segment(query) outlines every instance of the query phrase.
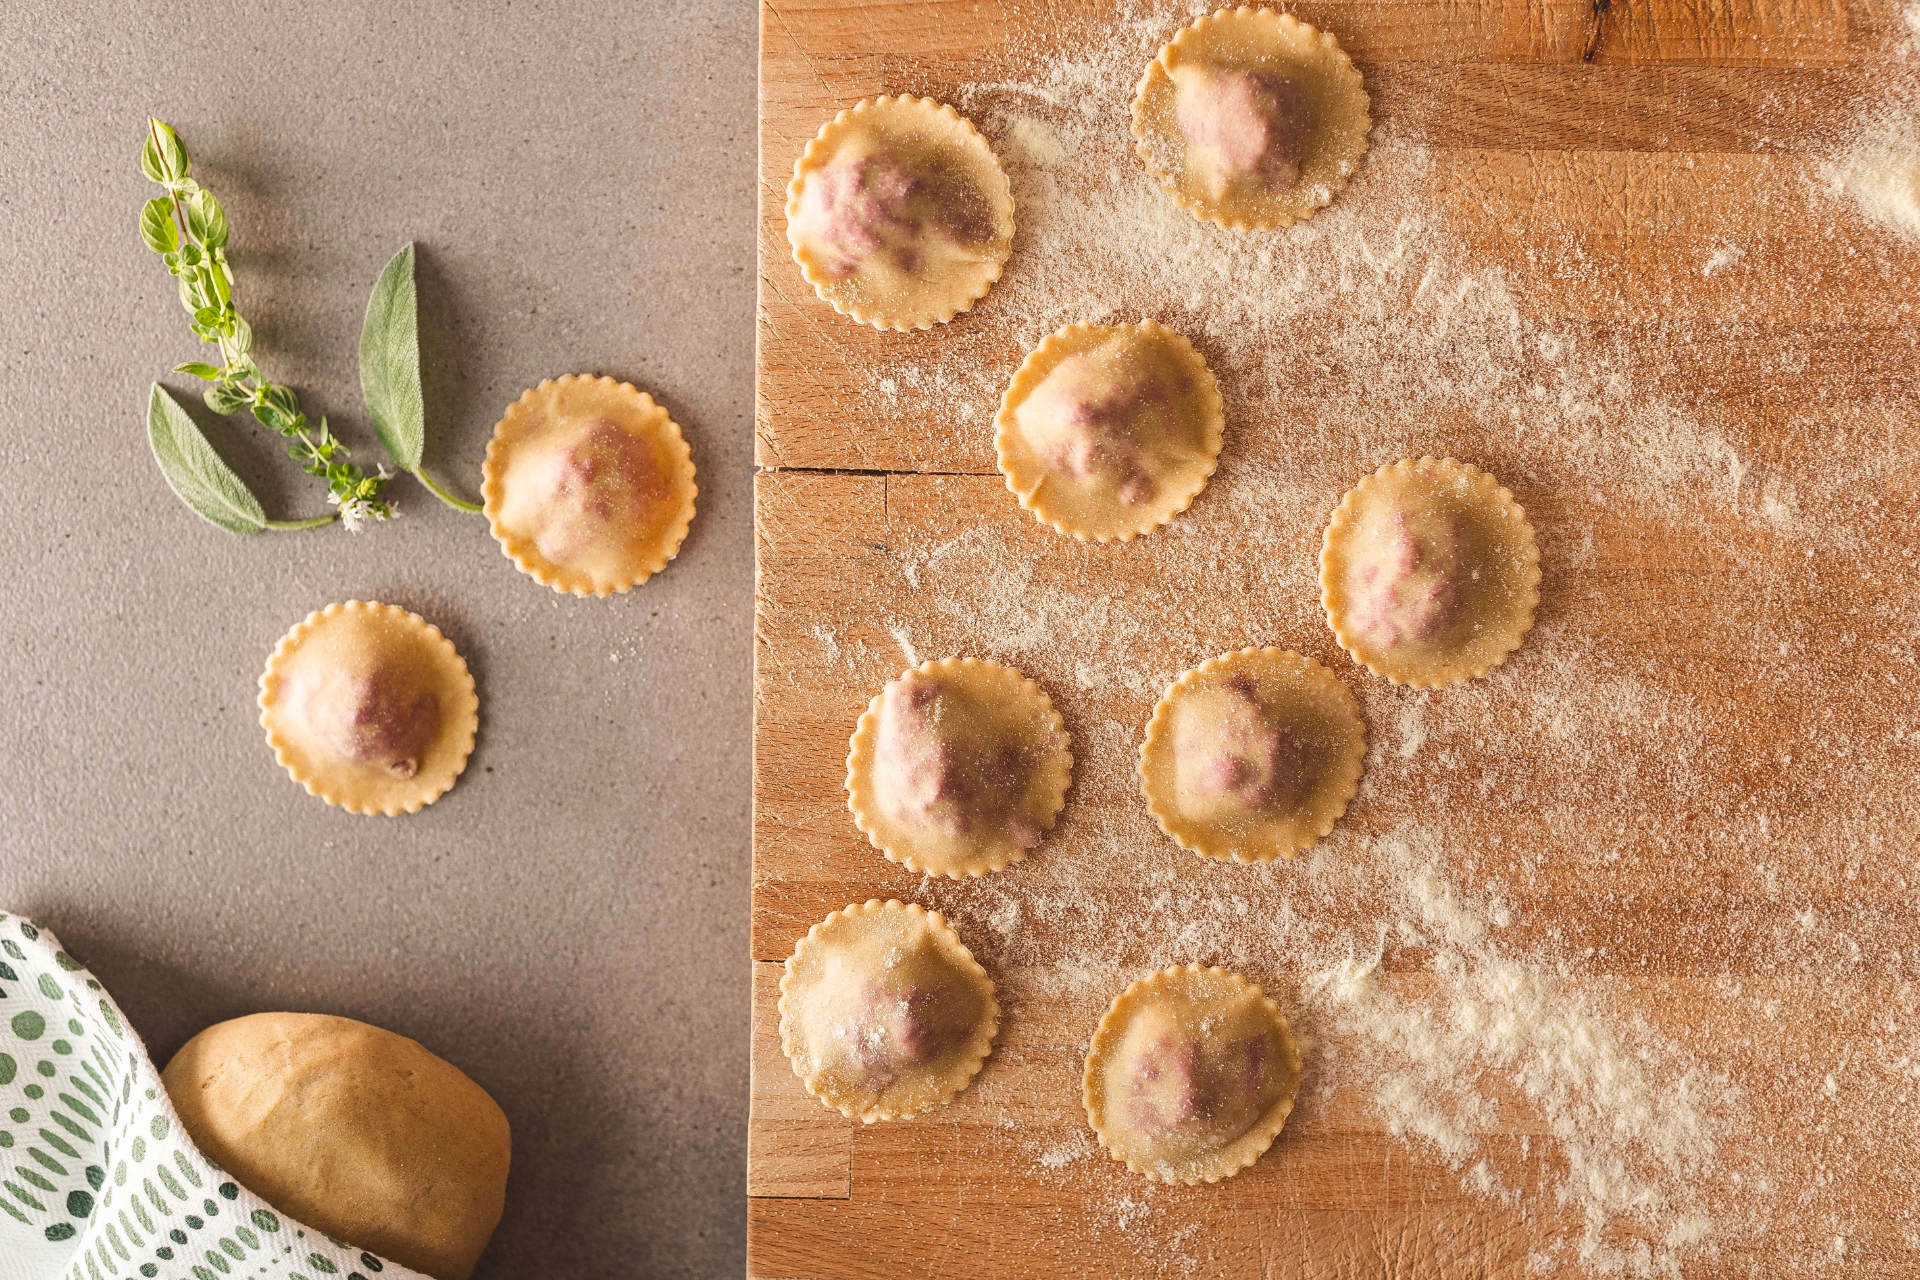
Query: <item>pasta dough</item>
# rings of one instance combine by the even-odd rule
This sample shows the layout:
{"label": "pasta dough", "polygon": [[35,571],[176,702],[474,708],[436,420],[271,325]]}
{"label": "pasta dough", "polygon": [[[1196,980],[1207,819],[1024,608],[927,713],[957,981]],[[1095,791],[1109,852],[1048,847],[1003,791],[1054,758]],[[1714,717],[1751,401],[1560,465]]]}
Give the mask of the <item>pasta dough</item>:
{"label": "pasta dough", "polygon": [[897,901],[872,900],[834,912],[802,938],[786,965],[779,1004],[781,1044],[807,1090],[825,1104],[863,1122],[907,1118],[946,1103],[970,1082],[990,1052],[1000,1016],[993,982],[939,914]]}
{"label": "pasta dough", "polygon": [[462,1072],[409,1039],[348,1018],[267,1012],[224,1022],[204,1030],[180,1049],[161,1075],[167,1092],[195,1146],[254,1193],[289,1215],[335,1237],[442,1280],[467,1280],[501,1216],[511,1153],[509,1122],[490,1096]]}
{"label": "pasta dough", "polygon": [[984,296],[1001,273],[1013,237],[1013,204],[1007,179],[990,147],[967,120],[933,99],[885,96],[860,102],[825,125],[796,163],[787,202],[788,236],[796,263],[818,296],[843,314],[880,329],[910,330],[946,322]]}
{"label": "pasta dough", "polygon": [[1188,1184],[1217,1181],[1251,1165],[1270,1147],[1290,1114],[1300,1081],[1301,1063],[1286,1019],[1258,987],[1226,969],[1191,966],[1167,969],[1135,982],[1116,997],[1094,1035],[1084,1067],[1083,1100],[1091,1127],[1111,1156],[1154,1181]]}
{"label": "pasta dough", "polygon": [[1480,676],[1518,647],[1533,621],[1540,577],[1534,531],[1510,492],[1476,466],[1424,456],[1382,468],[1347,492],[1326,530],[1321,554],[1323,601],[1331,628],[1343,649],[1374,673],[1413,687],[1437,687]]}
{"label": "pasta dough", "polygon": [[1276,648],[1248,649],[1212,659],[1179,677],[1160,700],[1147,727],[1138,768],[1149,808],[1161,828],[1181,846],[1210,857],[1261,863],[1307,848],[1331,830],[1357,789],[1365,752],[1365,730],[1354,697],[1337,677],[1312,659]]}
{"label": "pasta dough", "polygon": [[511,406],[496,427],[483,464],[483,501],[493,535],[518,568],[556,591],[603,596],[643,583],[675,557],[693,519],[697,489],[690,453],[677,424],[646,393],[611,378],[568,376],[540,383]]}
{"label": "pasta dough", "polygon": [[1214,377],[1199,353],[1179,333],[1152,321],[1116,326],[1075,324],[1048,337],[1025,361],[1005,393],[996,420],[996,452],[1009,488],[1038,519],[1081,540],[1128,540],[1165,524],[1192,502],[1215,469],[1223,434],[1222,404]]}
{"label": "pasta dough", "polygon": [[925,663],[892,681],[872,699],[851,740],[846,785],[854,821],[886,857],[917,871],[957,879],[1002,869],[1036,847],[1062,807],[1073,764],[1064,727],[1045,692],[1017,672],[991,662],[970,658]]}
{"label": "pasta dough", "polygon": [[1343,188],[1367,149],[1370,104],[1359,74],[1333,36],[1273,10],[1243,7],[1203,16],[1175,35],[1147,67],[1133,103],[1133,132],[1145,166],[1181,205],[1200,218],[1231,230],[1281,228],[1311,217]]}
{"label": "pasta dough", "polygon": [[261,722],[278,760],[308,792],[351,812],[390,815],[414,812],[446,792],[463,771],[476,739],[478,699],[466,663],[440,631],[413,613],[391,605],[350,600],[310,614],[279,642],[260,681]]}

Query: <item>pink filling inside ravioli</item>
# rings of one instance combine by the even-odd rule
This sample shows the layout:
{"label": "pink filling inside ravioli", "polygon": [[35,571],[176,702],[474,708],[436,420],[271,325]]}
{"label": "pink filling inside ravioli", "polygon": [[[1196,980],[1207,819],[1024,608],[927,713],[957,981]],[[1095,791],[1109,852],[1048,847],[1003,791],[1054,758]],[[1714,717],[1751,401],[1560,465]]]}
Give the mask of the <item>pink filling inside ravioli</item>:
{"label": "pink filling inside ravioli", "polygon": [[1177,715],[1173,737],[1177,788],[1185,806],[1207,815],[1222,809],[1249,814],[1263,811],[1296,795],[1306,779],[1307,763],[1303,743],[1294,728],[1271,713],[1261,700],[1256,682],[1249,675],[1237,674],[1218,690],[1193,696],[1184,713]]}
{"label": "pink filling inside ravioli", "polygon": [[859,987],[855,1007],[840,1020],[838,1031],[845,1039],[850,1063],[865,1076],[875,1090],[884,1089],[898,1071],[935,1061],[960,1045],[971,1031],[977,1011],[962,984],[945,980],[909,984],[904,991],[897,991],[878,981],[867,981]]}
{"label": "pink filling inside ravioli", "polygon": [[340,758],[357,763],[376,765],[397,778],[412,778],[440,726],[440,708],[432,692],[419,689],[404,671],[379,665],[369,673],[357,676],[338,671],[321,680],[305,698],[305,716],[314,735]]}
{"label": "pink filling inside ravioli", "polygon": [[1432,643],[1443,639],[1461,619],[1464,586],[1469,574],[1463,547],[1462,522],[1455,515],[1424,519],[1417,525],[1403,512],[1396,512],[1381,535],[1363,543],[1348,573],[1354,627],[1367,642],[1383,649],[1410,643]]}
{"label": "pink filling inside ravioli", "polygon": [[1123,351],[1117,354],[1071,356],[1061,361],[1029,399],[1021,415],[1037,452],[1056,472],[1082,483],[1101,480],[1111,483],[1119,500],[1132,507],[1152,502],[1160,489],[1149,467],[1149,444],[1166,441],[1184,433],[1177,406],[1191,393],[1190,379],[1172,380]]}
{"label": "pink filling inside ravioli", "polygon": [[646,442],[605,419],[596,419],[570,444],[549,456],[532,482],[546,519],[535,540],[543,556],[556,563],[568,563],[587,548],[607,540],[610,529],[619,542],[650,522],[666,493],[665,481]]}
{"label": "pink filling inside ravioli", "polygon": [[1304,88],[1295,79],[1263,70],[1212,70],[1206,71],[1180,86],[1176,99],[1177,119],[1188,142],[1190,161],[1217,184],[1255,180],[1275,191],[1291,186],[1298,178],[1299,166],[1314,121]]}
{"label": "pink filling inside ravioli", "polygon": [[851,276],[876,257],[883,257],[904,274],[917,275],[926,267],[930,237],[971,245],[990,241],[994,232],[992,214],[981,192],[964,180],[931,173],[883,153],[836,161],[809,177],[802,196],[802,214],[828,254],[822,265],[827,274],[838,279]]}
{"label": "pink filling inside ravioli", "polygon": [[1021,809],[1033,769],[1029,752],[974,707],[965,694],[942,685],[938,678],[916,671],[891,684],[885,693],[875,746],[875,790],[878,801],[897,822],[935,834],[1003,841],[1025,851],[1040,843],[1041,827]]}
{"label": "pink filling inside ravioli", "polygon": [[1170,1018],[1144,1015],[1129,1033],[1121,1051],[1125,1115],[1129,1121],[1155,1140],[1185,1139],[1217,1146],[1247,1131],[1260,1117],[1269,1063],[1268,1037],[1263,1034],[1237,1037],[1206,1036],[1181,1027]]}

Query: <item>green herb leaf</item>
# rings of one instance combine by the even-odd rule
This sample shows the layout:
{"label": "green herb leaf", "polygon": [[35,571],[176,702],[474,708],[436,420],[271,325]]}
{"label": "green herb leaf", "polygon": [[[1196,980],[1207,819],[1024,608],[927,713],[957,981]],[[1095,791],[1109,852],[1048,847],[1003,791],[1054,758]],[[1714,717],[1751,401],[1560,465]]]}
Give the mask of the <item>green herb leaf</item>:
{"label": "green herb leaf", "polygon": [[216,383],[203,393],[203,400],[211,411],[222,415],[231,414],[248,405],[250,401],[246,394],[225,383]]}
{"label": "green herb leaf", "polygon": [[294,426],[294,419],[270,402],[263,401],[253,405],[253,416],[263,425],[281,434],[287,434]]}
{"label": "green herb leaf", "polygon": [[158,140],[157,128],[158,122],[150,120],[149,132],[141,148],[140,164],[143,174],[151,181],[164,184],[167,180]]}
{"label": "green herb leaf", "polygon": [[256,534],[268,526],[261,504],[235,472],[221,459],[183,408],[156,382],[151,391],[148,418],[149,443],[166,481],[179,498],[201,517],[223,529],[236,534]]}
{"label": "green herb leaf", "polygon": [[171,253],[179,247],[178,230],[172,216],[170,201],[163,196],[148,202],[143,208],[140,223],[140,229],[143,240],[153,251],[163,254]]}
{"label": "green herb leaf", "polygon": [[[212,382],[202,395],[210,410],[225,415],[250,407],[259,421],[288,439],[288,451],[309,473],[326,479],[334,515],[290,522],[263,520],[255,501],[244,530],[310,528],[336,519],[350,531],[391,517],[395,510],[381,495],[389,474],[383,470],[370,477],[349,461],[348,451],[332,439],[323,420],[315,440],[293,390],[272,383],[251,354],[252,330],[237,309],[232,291],[233,276],[224,252],[230,229],[224,209],[216,198],[188,176],[188,155],[177,135],[161,121],[151,119],[141,154],[142,172],[173,194],[149,203],[142,212],[142,240],[158,252],[177,281],[179,297],[196,337],[219,348],[220,365],[195,360],[177,368]],[[158,418],[152,431],[158,454],[162,428],[169,428],[168,440],[177,442],[187,431],[207,458],[214,456],[186,418],[177,431]],[[194,502],[169,468],[170,482],[204,515],[208,509]],[[162,455],[163,468],[179,459],[174,455]],[[215,478],[232,479],[231,473],[221,470]]]}
{"label": "green herb leaf", "polygon": [[362,390],[374,431],[397,466],[411,473],[419,468],[424,446],[424,403],[421,389],[414,245],[409,242],[391,258],[376,282],[367,307],[359,348],[359,367]]}
{"label": "green herb leaf", "polygon": [[143,146],[141,162],[143,173],[152,181],[175,187],[186,180],[189,172],[189,161],[185,147],[174,130],[163,122],[150,118],[148,139]]}
{"label": "green herb leaf", "polygon": [[229,225],[223,208],[210,191],[203,189],[194,196],[193,205],[200,210],[205,229],[201,238],[209,250],[217,250],[225,246],[229,236]]}
{"label": "green herb leaf", "polygon": [[264,403],[271,404],[284,413],[289,420],[299,416],[300,412],[296,395],[287,386],[280,384],[263,387],[261,395]]}

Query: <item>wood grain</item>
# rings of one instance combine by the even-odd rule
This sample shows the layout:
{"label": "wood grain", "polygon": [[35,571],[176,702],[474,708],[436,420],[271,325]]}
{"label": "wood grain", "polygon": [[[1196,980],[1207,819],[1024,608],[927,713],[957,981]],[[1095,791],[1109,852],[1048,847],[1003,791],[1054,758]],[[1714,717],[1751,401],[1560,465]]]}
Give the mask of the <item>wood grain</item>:
{"label": "wood grain", "polygon": [[755,963],[752,1021],[751,1114],[758,1119],[749,1131],[748,1197],[796,1197],[845,1200],[851,1195],[851,1122],[826,1108],[809,1095],[793,1071],[780,1045],[777,1008],[783,965]]}
{"label": "wood grain", "polygon": [[[1352,862],[1436,826],[1461,878],[1498,886],[1513,919],[1500,945],[1551,962],[1620,1018],[1738,1082],[1740,1115],[1717,1157],[1724,1167],[1796,1171],[1768,1226],[1687,1258],[1685,1277],[1917,1274],[1920,1190],[1904,1118],[1859,1130],[1866,1109],[1908,1115],[1920,1029],[1909,1025],[1920,950],[1910,852],[1920,844],[1920,715],[1913,693],[1920,636],[1919,251],[1833,206],[1820,169],[1898,59],[1905,28],[1892,4],[1786,0],[1733,3],[1324,3],[1294,9],[1337,33],[1364,70],[1379,130],[1431,153],[1425,197],[1458,251],[1505,283],[1517,315],[1618,369],[1632,403],[1670,406],[1677,434],[1643,442],[1458,410],[1387,433],[1344,418],[1374,392],[1343,346],[1303,332],[1300,361],[1318,372],[1275,394],[1228,382],[1230,434],[1220,473],[1176,530],[1105,548],[1067,542],[1015,506],[994,467],[988,422],[1024,344],[987,302],[939,330],[884,335],[849,324],[815,300],[787,257],[783,208],[790,161],[833,110],[880,91],[953,96],[960,85],[1032,74],[1038,32],[1081,29],[1095,3],[763,2],[755,703],[754,1086],[749,1159],[749,1274],[769,1278],[940,1276],[1522,1277],[1538,1269],[1541,1241],[1579,1231],[1537,1155],[1548,1128],[1517,1094],[1476,1136],[1511,1180],[1508,1201],[1476,1195],[1433,1149],[1389,1133],[1364,1087],[1311,1088],[1272,1154],[1215,1188],[1151,1188],[1092,1147],[1077,1100],[1080,1057],[1107,998],[1140,970],[1189,957],[1145,922],[1202,919],[1179,895],[1278,910],[1293,872],[1197,865],[1144,819],[1128,765],[1157,692],[1181,669],[1244,644],[1282,643],[1334,666],[1360,697],[1372,745],[1360,793],[1323,855]],[[1536,631],[1509,663],[1473,685],[1424,699],[1363,676],[1335,647],[1318,610],[1315,555],[1325,514],[1359,476],[1414,449],[1471,458],[1513,488],[1539,532],[1546,578]],[[1040,681],[1063,712],[1080,765],[1060,825],[1028,862],[967,886],[925,881],[880,858],[849,821],[842,788],[847,737],[861,707],[911,654],[994,656]],[[1008,1014],[988,1068],[952,1105],[906,1124],[855,1126],[811,1101],[790,1074],[775,1033],[778,965],[828,911],[871,896],[917,900],[946,910],[998,982]],[[959,344],[980,358],[983,390],[913,399],[869,395],[874,368],[930,364]],[[1309,975],[1296,960],[1255,947],[1236,961],[1287,1005]],[[1420,949],[1385,955],[1386,983],[1417,1002],[1434,981]],[[1331,901],[1324,927],[1369,931],[1381,897]],[[1075,909],[1085,898],[1136,932],[1106,937]],[[1702,272],[1737,223],[1739,270]],[[1113,975],[1062,981],[1062,965],[1091,960]],[[1304,1005],[1294,1015],[1310,1045],[1330,1033]],[[1246,938],[1224,933],[1203,943],[1230,957]]]}

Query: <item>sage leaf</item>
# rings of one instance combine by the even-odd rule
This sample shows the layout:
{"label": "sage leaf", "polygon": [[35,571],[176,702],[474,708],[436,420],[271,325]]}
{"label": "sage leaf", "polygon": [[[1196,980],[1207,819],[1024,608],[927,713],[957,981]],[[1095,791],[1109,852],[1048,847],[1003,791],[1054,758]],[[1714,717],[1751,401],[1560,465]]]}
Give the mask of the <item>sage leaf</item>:
{"label": "sage leaf", "polygon": [[238,534],[256,534],[268,527],[262,506],[238,475],[221,459],[185,410],[157,383],[152,386],[148,416],[148,431],[151,448],[165,479],[179,498],[199,516],[226,531]]}
{"label": "sage leaf", "polygon": [[421,389],[414,245],[410,241],[389,261],[376,282],[368,303],[359,348],[359,367],[362,390],[375,433],[397,466],[407,472],[419,470],[424,446],[424,403]]}

